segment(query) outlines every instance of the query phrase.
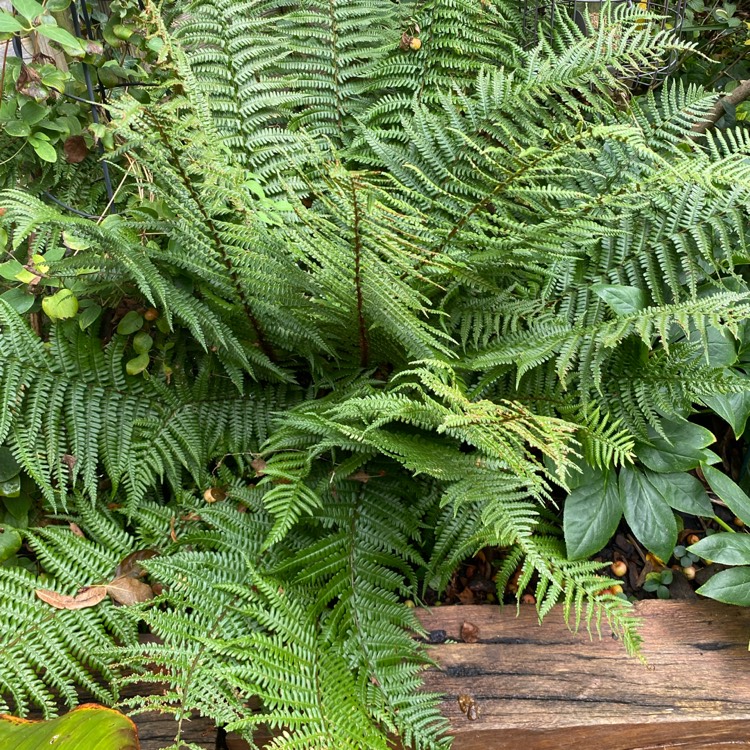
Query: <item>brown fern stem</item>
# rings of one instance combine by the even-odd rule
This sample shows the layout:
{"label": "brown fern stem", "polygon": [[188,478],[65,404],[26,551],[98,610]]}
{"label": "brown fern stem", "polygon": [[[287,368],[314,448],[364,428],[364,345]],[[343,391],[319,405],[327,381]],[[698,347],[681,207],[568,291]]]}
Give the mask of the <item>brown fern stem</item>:
{"label": "brown fern stem", "polygon": [[232,262],[231,258],[224,248],[215,225],[200,199],[183,167],[178,153],[167,136],[160,122],[151,112],[146,112],[159,133],[162,141],[169,152],[174,166],[180,176],[182,182],[196,205],[208,228],[215,248],[229,274],[245,313],[255,333],[261,351],[273,362],[275,358],[271,347],[266,338],[261,325],[254,313]]}
{"label": "brown fern stem", "polygon": [[369,346],[363,309],[363,298],[361,274],[361,265],[362,245],[360,225],[360,211],[355,180],[351,180],[353,208],[354,249],[355,261],[355,282],[359,336],[360,366],[366,369],[369,359]]}

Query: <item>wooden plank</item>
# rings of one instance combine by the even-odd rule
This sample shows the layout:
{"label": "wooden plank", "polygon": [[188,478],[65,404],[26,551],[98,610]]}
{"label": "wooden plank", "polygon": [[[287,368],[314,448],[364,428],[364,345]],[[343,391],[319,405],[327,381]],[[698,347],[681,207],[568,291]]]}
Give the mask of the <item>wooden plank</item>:
{"label": "wooden plank", "polygon": [[[627,657],[622,647],[604,625],[601,640],[569,631],[558,608],[539,627],[534,607],[522,606],[518,618],[514,607],[460,606],[437,608],[419,615],[427,630],[445,630],[447,637],[458,642],[431,647],[431,653],[444,671],[428,670],[426,688],[447,694],[442,708],[456,736],[453,750],[589,750],[634,750],[678,747],[684,750],[733,746],[750,748],[750,611],[709,601],[677,602],[652,600],[638,603],[635,610],[643,620],[644,652],[648,665]],[[459,705],[459,695],[471,696],[478,713],[476,720],[469,720]],[[477,626],[477,643],[463,643],[460,634],[464,621]]]}
{"label": "wooden plank", "polygon": [[[427,630],[443,630],[452,642],[431,647],[431,654],[443,669],[426,671],[426,689],[447,694],[442,707],[455,735],[454,750],[688,750],[717,750],[729,747],[750,747],[750,610],[704,601],[646,601],[636,604],[636,612],[643,619],[644,652],[648,665],[628,657],[605,625],[601,637],[590,638],[585,631],[575,634],[566,627],[558,607],[539,626],[534,607],[522,606],[518,618],[514,607],[478,606],[451,606],[418,613]],[[168,744],[176,731],[172,717],[149,714],[136,718],[144,750],[156,750]],[[208,750],[216,748],[216,732],[210,721],[199,718],[186,725],[186,740]],[[470,721],[459,705],[459,695],[470,696],[479,715]],[[460,630],[466,621],[477,627],[477,643],[463,643]],[[248,744],[230,736],[226,745],[233,750],[244,750]]]}
{"label": "wooden plank", "polygon": [[[136,725],[142,750],[159,750],[171,744],[177,732],[178,726],[172,715],[155,712],[147,712],[130,716]],[[182,738],[185,743],[191,743],[206,750],[216,750],[218,732],[212,719],[198,716],[182,724]],[[154,694],[160,690],[158,685],[151,683],[143,683],[135,685],[127,685],[119,696],[123,699],[134,696]],[[97,703],[96,698],[86,693],[79,693],[79,703]],[[127,708],[120,706],[114,706],[127,713]],[[143,636],[143,640],[149,640],[149,636]],[[42,718],[38,714],[33,718]]]}
{"label": "wooden plank", "polygon": [[[173,717],[169,715],[156,713],[145,713],[132,717],[136,725],[141,746],[141,750],[159,750],[170,745],[176,733],[177,725]],[[182,724],[182,740],[186,743],[191,743],[206,750],[215,750],[217,743],[217,731],[213,721],[202,717],[198,717]]]}

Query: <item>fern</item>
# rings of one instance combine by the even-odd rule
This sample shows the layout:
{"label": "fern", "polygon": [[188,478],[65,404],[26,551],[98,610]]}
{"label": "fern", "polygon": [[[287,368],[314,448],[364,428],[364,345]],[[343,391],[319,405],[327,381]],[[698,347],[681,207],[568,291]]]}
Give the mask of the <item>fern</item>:
{"label": "fern", "polygon": [[75,594],[80,587],[109,580],[117,565],[133,548],[133,539],[118,529],[116,523],[99,515],[92,526],[90,537],[80,538],[67,526],[48,526],[27,532],[28,543],[46,572],[43,578],[21,567],[3,567],[0,571],[0,640],[2,647],[0,689],[10,703],[3,702],[3,708],[24,716],[31,710],[41,710],[45,717],[56,715],[60,699],[70,708],[79,703],[79,690],[85,690],[101,702],[112,703],[117,695],[112,686],[117,673],[106,654],[116,642],[124,645],[136,643],[137,629],[110,601],[101,602],[96,609],[73,610],[53,609],[34,595],[37,589],[51,589],[63,594]]}
{"label": "fern", "polygon": [[[0,568],[0,640],[4,645],[0,690],[10,710],[55,712],[57,697],[73,705],[78,686],[114,703],[119,686],[143,682],[158,688],[127,700],[131,711],[156,710],[176,717],[174,747],[184,746],[182,724],[199,712],[253,741],[260,724],[279,730],[271,746],[280,748],[383,747],[444,748],[451,742],[435,696],[421,692],[421,672],[428,663],[409,601],[440,595],[460,562],[488,544],[502,549],[496,584],[501,598],[512,577],[535,594],[540,620],[559,602],[572,629],[609,624],[630,652],[638,651],[637,625],[625,600],[609,594],[597,563],[567,559],[558,514],[581,469],[605,472],[632,464],[640,446],[709,397],[748,390],[738,355],[749,313],[747,276],[750,137],[741,127],[696,138],[692,129],[714,104],[714,94],[674,82],[638,97],[622,82],[690,49],[637,8],[619,7],[586,34],[562,14],[554,32],[529,45],[511,2],[196,0],[143,8],[138,21],[155,57],[148,96],[123,94],[108,105],[106,159],[119,180],[113,216],[85,167],[55,173],[76,213],[44,198],[51,172],[28,184],[13,166],[1,166],[0,221],[8,236],[0,309],[0,441],[18,461],[33,518],[52,521],[24,531],[26,548]],[[157,597],[119,608],[107,599],[89,610],[52,610],[32,593],[41,587],[72,595],[79,587],[108,581],[125,556],[149,550],[142,564]],[[138,629],[152,632],[158,640],[136,643]]]}
{"label": "fern", "polygon": [[98,340],[81,332],[77,326],[60,325],[46,347],[7,304],[0,302],[0,323],[6,331],[0,342],[4,349],[0,379],[10,407],[4,415],[0,433],[29,475],[35,480],[51,504],[64,504],[70,488],[80,483],[92,500],[99,495],[98,465],[104,466],[115,494],[121,484],[133,508],[160,479],[168,479],[176,490],[187,472],[200,486],[208,483],[207,467],[212,459],[226,454],[256,452],[268,434],[270,413],[286,404],[286,387],[264,386],[241,394],[228,389],[216,375],[209,358],[191,383],[178,374],[172,387],[157,379],[146,380],[129,377],[123,370],[124,339],[117,335],[102,352]]}

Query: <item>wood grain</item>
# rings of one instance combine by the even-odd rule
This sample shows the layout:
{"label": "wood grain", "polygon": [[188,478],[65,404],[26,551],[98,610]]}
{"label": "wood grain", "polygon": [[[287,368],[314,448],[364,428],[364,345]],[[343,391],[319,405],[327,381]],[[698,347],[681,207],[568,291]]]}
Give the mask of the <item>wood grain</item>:
{"label": "wood grain", "polygon": [[[534,607],[522,606],[518,618],[515,609],[486,606],[446,607],[419,614],[427,630],[445,630],[448,638],[459,641],[462,623],[471,622],[479,628],[477,643],[460,642],[432,647],[431,652],[444,671],[428,670],[426,689],[447,693],[443,708],[456,736],[453,750],[560,750],[585,748],[588,743],[592,750],[685,749],[750,746],[750,611],[706,601],[688,602],[641,601],[635,609],[643,620],[644,652],[648,665],[630,658],[604,625],[601,639],[569,631],[559,610],[551,613],[540,628]],[[470,722],[459,708],[458,695],[472,695],[480,716]]]}
{"label": "wood grain", "polygon": [[[476,606],[444,607],[418,613],[427,630],[443,630],[453,642],[431,647],[431,655],[443,668],[426,671],[426,689],[447,694],[441,710],[450,720],[455,739],[453,750],[726,750],[750,746],[750,610],[704,601],[643,601],[635,606],[641,619],[647,665],[628,657],[605,625],[600,639],[583,631],[575,635],[566,626],[558,607],[539,626],[534,607],[522,605],[518,618],[514,607]],[[175,731],[170,717],[135,717],[144,750],[158,750],[168,744]],[[216,748],[216,734],[210,723],[200,718],[188,725],[189,739],[207,750]],[[470,722],[459,706],[458,695],[471,695],[480,715]],[[476,644],[460,641],[461,627],[466,621],[478,627]],[[230,736],[227,748],[243,750],[248,744]]]}
{"label": "wood grain", "polygon": [[[132,717],[136,725],[141,746],[141,750],[160,750],[168,746],[172,743],[176,733],[176,723],[172,716],[155,713],[145,713]],[[198,717],[183,723],[182,732],[182,740],[186,743],[191,743],[206,750],[215,750],[217,742],[217,731],[213,721],[202,717]]]}

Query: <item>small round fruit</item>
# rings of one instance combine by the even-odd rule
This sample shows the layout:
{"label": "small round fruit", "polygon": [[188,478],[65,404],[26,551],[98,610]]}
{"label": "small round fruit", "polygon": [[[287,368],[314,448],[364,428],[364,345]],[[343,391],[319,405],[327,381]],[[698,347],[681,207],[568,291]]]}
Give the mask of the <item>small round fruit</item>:
{"label": "small round fruit", "polygon": [[122,24],[116,24],[112,29],[114,36],[123,41],[127,41],[133,34],[135,30],[130,27],[126,26]]}
{"label": "small round fruit", "polygon": [[690,534],[686,539],[687,544],[689,545],[693,545],[699,542],[700,541],[700,537],[696,534]]}
{"label": "small round fruit", "polygon": [[418,51],[422,45],[421,39],[417,37],[414,37],[410,40],[409,45],[410,49],[414,51]]}
{"label": "small round fruit", "polygon": [[408,608],[413,608],[415,607],[415,603],[411,600],[406,600],[404,603],[404,605]]}
{"label": "small round fruit", "polygon": [[611,572],[617,577],[623,577],[626,575],[628,568],[627,563],[621,560],[617,560],[611,564]]}
{"label": "small round fruit", "polygon": [[219,487],[210,487],[205,490],[203,495],[204,499],[207,503],[213,503],[223,501],[226,497],[226,492],[223,488]]}
{"label": "small round fruit", "polygon": [[696,569],[693,565],[682,568],[682,571],[685,577],[689,580],[693,580],[696,576]]}
{"label": "small round fruit", "polygon": [[155,321],[159,316],[159,311],[155,308],[151,307],[146,310],[143,316],[147,321]]}
{"label": "small round fruit", "polygon": [[617,595],[623,593],[623,587],[619,584],[615,584],[617,585],[612,586],[610,590],[611,590],[612,594]]}
{"label": "small round fruit", "polygon": [[733,520],[734,525],[738,527],[744,527],[745,525],[745,521],[738,517],[735,517]]}
{"label": "small round fruit", "polygon": [[525,604],[534,604],[537,602],[536,601],[535,597],[531,594],[524,594],[521,599],[521,602]]}

